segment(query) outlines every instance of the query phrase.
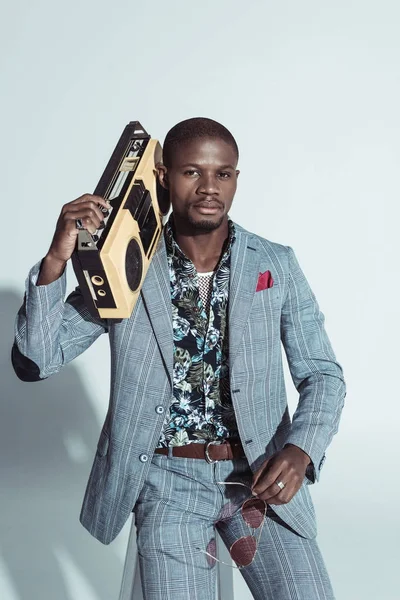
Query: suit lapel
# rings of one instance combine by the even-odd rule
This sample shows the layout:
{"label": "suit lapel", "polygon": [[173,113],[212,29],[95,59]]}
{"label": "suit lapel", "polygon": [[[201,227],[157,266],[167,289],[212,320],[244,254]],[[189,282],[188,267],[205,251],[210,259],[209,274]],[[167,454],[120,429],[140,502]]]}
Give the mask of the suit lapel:
{"label": "suit lapel", "polygon": [[173,358],[173,339],[172,316],[172,307],[170,291],[170,281],[166,250],[164,238],[163,235],[149,267],[141,291],[145,307],[161,352],[172,386]]}
{"label": "suit lapel", "polygon": [[[241,232],[239,226],[236,226],[236,242],[232,245],[231,262],[231,270],[229,294],[229,345],[230,365],[232,366],[238,351],[249,316],[258,280],[260,257],[257,239]],[[141,291],[145,308],[159,346],[171,383],[173,382],[173,347],[172,306],[170,294],[170,281],[165,243],[163,236],[148,269]]]}
{"label": "suit lapel", "polygon": [[256,289],[259,272],[260,256],[259,247],[257,239],[253,237],[241,232],[238,226],[236,226],[236,242],[232,245],[230,286],[229,293],[229,362],[231,368],[236,357],[249,316]]}

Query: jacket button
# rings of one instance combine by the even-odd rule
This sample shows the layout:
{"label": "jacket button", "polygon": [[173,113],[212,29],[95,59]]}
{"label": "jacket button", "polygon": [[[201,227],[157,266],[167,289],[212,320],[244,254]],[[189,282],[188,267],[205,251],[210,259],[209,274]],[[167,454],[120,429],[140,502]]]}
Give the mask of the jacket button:
{"label": "jacket button", "polygon": [[139,460],[144,463],[148,461],[148,455],[146,454],[142,454],[139,456]]}
{"label": "jacket button", "polygon": [[160,414],[164,413],[164,407],[160,405],[158,405],[157,407],[156,405],[155,411],[156,409],[156,413]]}

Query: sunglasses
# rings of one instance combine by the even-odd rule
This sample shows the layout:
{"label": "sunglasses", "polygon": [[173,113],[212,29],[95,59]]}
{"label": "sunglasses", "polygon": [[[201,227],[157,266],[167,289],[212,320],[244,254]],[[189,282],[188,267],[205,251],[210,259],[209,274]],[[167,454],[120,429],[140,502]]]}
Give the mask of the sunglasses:
{"label": "sunglasses", "polygon": [[[199,548],[199,550],[216,561],[231,567],[241,569],[251,564],[255,558],[262,530],[264,524],[268,506],[265,501],[257,497],[253,497],[244,501],[241,507],[241,514],[244,521],[249,528],[253,530],[251,534],[246,536],[241,537],[233,543],[229,549],[230,556],[236,564],[236,566],[218,559],[211,554]],[[215,482],[222,485],[240,485],[247,488],[251,491],[251,487],[241,482]],[[254,534],[257,529],[260,529],[257,539]]]}

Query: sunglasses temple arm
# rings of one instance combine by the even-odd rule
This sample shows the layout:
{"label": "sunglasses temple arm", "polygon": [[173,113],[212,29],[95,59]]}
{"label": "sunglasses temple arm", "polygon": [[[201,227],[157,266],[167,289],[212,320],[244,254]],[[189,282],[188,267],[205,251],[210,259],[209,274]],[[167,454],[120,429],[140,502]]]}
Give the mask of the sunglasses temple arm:
{"label": "sunglasses temple arm", "polygon": [[264,515],[264,518],[261,524],[259,534],[257,539],[256,537],[257,543],[257,548],[258,550],[258,546],[261,536],[262,530],[264,526],[266,518]]}
{"label": "sunglasses temple arm", "polygon": [[240,567],[225,562],[217,558],[211,554],[206,551],[202,550],[203,549],[198,548],[199,551],[205,554],[210,557],[214,560],[230,567],[233,568],[239,569]]}
{"label": "sunglasses temple arm", "polygon": [[241,482],[222,482],[218,481],[215,483],[222,485],[240,485],[247,488],[247,489],[253,489],[249,486]]}

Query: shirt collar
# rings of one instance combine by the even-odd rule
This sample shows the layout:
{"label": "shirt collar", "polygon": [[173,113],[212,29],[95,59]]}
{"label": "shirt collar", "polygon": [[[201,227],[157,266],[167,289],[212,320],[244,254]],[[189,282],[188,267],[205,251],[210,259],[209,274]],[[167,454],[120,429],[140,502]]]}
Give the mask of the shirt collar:
{"label": "shirt collar", "polygon": [[[189,260],[179,246],[174,237],[174,223],[173,214],[172,212],[164,228],[166,245],[167,255],[172,257],[176,257],[187,261]],[[227,239],[224,244],[222,255],[223,258],[230,254],[232,245],[236,239],[236,233],[235,226],[232,220],[228,216],[228,222],[229,234]]]}

